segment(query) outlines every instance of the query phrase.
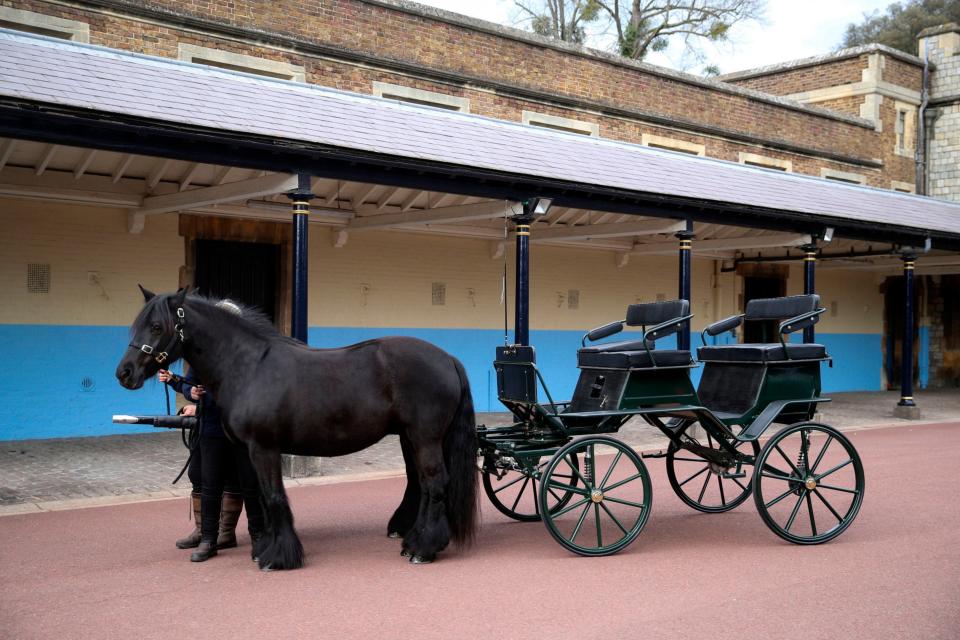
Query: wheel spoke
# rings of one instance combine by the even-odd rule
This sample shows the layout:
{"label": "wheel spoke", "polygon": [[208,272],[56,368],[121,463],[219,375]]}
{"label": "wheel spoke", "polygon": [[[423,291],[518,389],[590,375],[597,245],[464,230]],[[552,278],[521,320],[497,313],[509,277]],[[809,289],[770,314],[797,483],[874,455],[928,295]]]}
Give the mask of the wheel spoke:
{"label": "wheel spoke", "polygon": [[804,488],[804,493],[799,496],[794,508],[793,509],[790,517],[787,522],[784,530],[788,533],[798,513],[800,507],[803,501],[804,496],[808,493]]}
{"label": "wheel spoke", "polygon": [[799,478],[795,476],[786,476],[778,475],[766,472],[761,472],[761,476],[764,477],[790,482],[795,482],[799,480]]}
{"label": "wheel spoke", "polygon": [[494,490],[495,495],[496,494],[530,476],[520,475],[520,476],[512,480],[500,487]]}
{"label": "wheel spoke", "polygon": [[725,506],[726,504],[725,496],[723,486],[721,475],[717,475],[718,484],[721,500],[722,505]]}
{"label": "wheel spoke", "polygon": [[683,461],[701,463],[705,462],[707,460],[704,458],[687,458],[674,456],[674,461]]}
{"label": "wheel spoke", "polygon": [[617,482],[609,486],[604,489],[604,494],[612,490],[620,487],[639,478],[643,477],[643,472],[638,472],[638,473],[626,479]]}
{"label": "wheel spoke", "polygon": [[793,472],[799,477],[802,475],[793,463],[780,448],[779,444],[775,444],[774,448],[783,458],[788,464]]}
{"label": "wheel spoke", "polygon": [[822,448],[810,470],[811,473],[815,473],[818,466],[822,460],[829,446],[832,442],[834,438],[833,435],[830,435]]}
{"label": "wheel spoke", "polygon": [[698,502],[702,503],[703,497],[705,493],[709,483],[710,478],[710,474],[705,475],[705,479],[699,495],[697,501]]}
{"label": "wheel spoke", "polygon": [[641,509],[645,509],[645,505],[638,503],[608,496],[609,495],[605,495],[603,499],[620,504],[630,506]]}
{"label": "wheel spoke", "polygon": [[817,496],[838,520],[838,523],[843,522],[843,517],[839,515],[835,509],[830,504],[820,493],[817,489],[812,490]]}
{"label": "wheel spoke", "polygon": [[837,471],[852,463],[853,459],[852,458],[840,464],[821,474],[816,475],[815,478],[818,481],[823,478],[828,476]]}
{"label": "wheel spoke", "polygon": [[709,466],[705,466],[705,467],[679,484],[681,487],[703,473],[709,470]]}
{"label": "wheel spoke", "polygon": [[623,533],[625,535],[629,534],[627,531],[619,520],[609,509],[602,501],[600,505],[617,526]]}
{"label": "wheel spoke", "polygon": [[521,487],[511,508],[511,512],[512,511],[516,512],[516,508],[520,501],[528,485],[530,479],[528,476]]}
{"label": "wheel spoke", "polygon": [[563,483],[556,482],[551,479],[547,482],[547,487],[554,489],[559,489],[565,491],[574,493],[585,496],[589,495],[589,491],[580,488],[575,486],[562,484]]}
{"label": "wheel spoke", "polygon": [[580,473],[579,469],[575,468],[565,457],[564,460],[568,465],[574,473],[579,480],[584,483],[585,489],[590,490],[591,486],[584,476]]}
{"label": "wheel spoke", "polygon": [[556,493],[553,489],[548,486],[547,490],[558,502],[563,500],[561,499],[564,499]]}
{"label": "wheel spoke", "polygon": [[749,490],[748,486],[746,486],[740,482],[738,478],[729,478],[732,480],[738,485],[745,491]]}
{"label": "wheel spoke", "polygon": [[552,517],[556,519],[577,508],[585,504],[586,503],[590,502],[590,498],[584,498],[578,502],[568,505],[564,508],[553,513],[552,512]]}
{"label": "wheel spoke", "polygon": [[795,488],[791,488],[770,502],[764,504],[764,508],[768,509],[781,501],[788,496],[795,492]]}
{"label": "wheel spoke", "polygon": [[805,496],[806,499],[813,537],[817,537],[817,532],[814,514],[812,503],[812,499],[808,490]]}
{"label": "wheel spoke", "polygon": [[826,489],[854,494],[857,495],[861,492],[859,490],[840,487],[818,483],[816,488],[822,489]]}
{"label": "wheel spoke", "polygon": [[582,512],[569,540],[572,544],[579,533],[579,532],[585,520],[586,516],[590,509],[590,505],[589,501]]}
{"label": "wheel spoke", "polygon": [[602,528],[600,518],[600,512],[599,503],[594,503],[594,507],[595,519],[597,531],[597,544],[598,548],[603,548],[602,535]]}
{"label": "wheel spoke", "polygon": [[603,479],[599,485],[599,488],[602,490],[606,484],[610,477],[616,465],[619,461],[623,455],[623,451],[618,450],[618,451],[613,461],[605,474]]}

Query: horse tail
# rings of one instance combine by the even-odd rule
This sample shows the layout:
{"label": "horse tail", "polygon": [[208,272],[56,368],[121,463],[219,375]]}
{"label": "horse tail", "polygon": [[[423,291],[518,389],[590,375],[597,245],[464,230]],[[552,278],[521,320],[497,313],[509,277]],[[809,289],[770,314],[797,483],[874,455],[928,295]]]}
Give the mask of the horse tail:
{"label": "horse tail", "polygon": [[479,508],[478,495],[478,475],[476,469],[477,443],[475,415],[471,392],[465,370],[460,362],[454,358],[454,362],[461,385],[459,405],[451,423],[444,436],[443,443],[443,453],[449,481],[446,491],[446,513],[450,526],[453,541],[460,547],[467,546],[472,542],[478,523]]}

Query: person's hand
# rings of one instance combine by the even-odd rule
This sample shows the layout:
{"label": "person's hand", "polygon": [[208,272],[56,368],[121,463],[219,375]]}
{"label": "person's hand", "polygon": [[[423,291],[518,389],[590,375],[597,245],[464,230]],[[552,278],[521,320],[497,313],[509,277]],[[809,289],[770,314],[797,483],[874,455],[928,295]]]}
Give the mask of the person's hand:
{"label": "person's hand", "polygon": [[197,407],[193,404],[188,404],[183,407],[181,411],[181,415],[186,416],[195,416]]}
{"label": "person's hand", "polygon": [[158,372],[158,378],[160,382],[165,383],[171,380],[172,377],[169,371],[161,368]]}
{"label": "person's hand", "polygon": [[205,390],[202,385],[198,385],[191,387],[191,393],[190,391],[191,398],[195,401],[199,401],[201,397],[205,392]]}

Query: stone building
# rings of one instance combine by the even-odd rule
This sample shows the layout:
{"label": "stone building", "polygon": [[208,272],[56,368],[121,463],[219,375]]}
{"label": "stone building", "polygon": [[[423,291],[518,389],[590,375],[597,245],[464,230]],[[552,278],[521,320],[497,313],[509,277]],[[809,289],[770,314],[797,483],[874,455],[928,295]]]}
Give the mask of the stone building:
{"label": "stone building", "polygon": [[[922,141],[918,125],[924,87],[924,59],[878,45],[707,79],[621,58],[400,0],[204,0],[0,0],[0,28],[289,82],[304,83],[583,136],[606,139],[776,171],[907,193],[917,192],[915,151]],[[73,417],[24,411],[6,418],[0,439],[114,433],[102,418],[131,400],[110,378],[118,344],[138,306],[137,280],[156,290],[211,285],[211,276],[242,262],[263,281],[260,301],[284,330],[290,327],[290,208],[280,192],[254,193],[239,201],[150,210],[148,199],[271,178],[249,169],[0,138],[0,218],[8,232],[1,236],[0,285],[13,303],[0,310],[0,335],[8,344],[45,345],[47,357],[35,365],[26,350],[2,365],[26,380],[57,368],[50,391],[10,385],[0,398],[36,408],[50,405],[51,393],[75,409]],[[311,233],[311,345],[326,347],[398,331],[423,337],[449,349],[466,362],[479,410],[497,409],[490,368],[493,345],[502,339],[501,274],[510,253],[503,243],[503,211],[451,192],[407,189],[357,181],[314,179],[316,218]],[[628,302],[676,297],[674,231],[627,228],[630,217],[581,207],[558,207],[541,223],[533,268],[532,338],[556,369],[557,387],[566,391],[576,377],[570,352],[585,330],[619,317]],[[895,244],[839,237],[822,246],[817,286],[828,312],[817,333],[845,368],[825,372],[827,391],[879,389],[898,380],[900,263]],[[753,233],[732,225],[697,223],[694,228],[693,328],[738,311],[749,298],[802,292],[802,246],[817,238]],[[960,259],[946,254],[920,260],[919,384],[956,384],[960,371],[960,313],[952,296]],[[955,27],[923,34],[931,63],[928,109],[928,193],[958,200],[948,181],[956,179],[957,129],[949,124],[959,75],[951,61],[958,46]],[[82,345],[87,359],[79,369],[68,366],[62,345]],[[402,216],[434,210],[448,217],[423,225]],[[156,388],[135,408],[160,410]],[[601,238],[597,226],[622,225]]]}

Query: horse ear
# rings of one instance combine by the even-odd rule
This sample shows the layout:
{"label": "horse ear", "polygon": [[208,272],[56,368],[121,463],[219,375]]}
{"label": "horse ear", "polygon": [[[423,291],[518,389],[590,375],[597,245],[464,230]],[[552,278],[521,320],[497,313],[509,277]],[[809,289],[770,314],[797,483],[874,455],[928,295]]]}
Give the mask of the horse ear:
{"label": "horse ear", "polygon": [[173,296],[172,300],[175,306],[179,307],[183,306],[188,290],[187,286],[182,288],[178,289],[177,293]]}
{"label": "horse ear", "polygon": [[155,297],[154,293],[144,288],[142,285],[138,284],[138,286],[144,297],[144,302],[148,302]]}

